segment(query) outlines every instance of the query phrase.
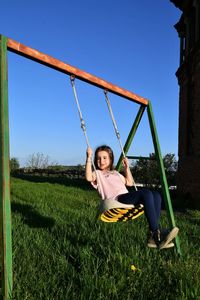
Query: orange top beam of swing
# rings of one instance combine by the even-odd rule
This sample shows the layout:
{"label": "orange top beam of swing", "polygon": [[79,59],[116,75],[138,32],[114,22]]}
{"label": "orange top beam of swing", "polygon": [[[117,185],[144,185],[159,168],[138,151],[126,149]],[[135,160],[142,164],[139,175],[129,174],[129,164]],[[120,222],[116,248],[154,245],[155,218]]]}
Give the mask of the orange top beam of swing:
{"label": "orange top beam of swing", "polygon": [[148,100],[133,93],[120,87],[106,81],[90,74],[77,68],[63,62],[48,55],[26,46],[18,42],[8,38],[7,43],[8,50],[15,53],[35,61],[54,69],[61,72],[69,75],[73,75],[77,78],[81,80],[91,84],[108,91],[117,95],[125,98],[139,104],[148,105]]}

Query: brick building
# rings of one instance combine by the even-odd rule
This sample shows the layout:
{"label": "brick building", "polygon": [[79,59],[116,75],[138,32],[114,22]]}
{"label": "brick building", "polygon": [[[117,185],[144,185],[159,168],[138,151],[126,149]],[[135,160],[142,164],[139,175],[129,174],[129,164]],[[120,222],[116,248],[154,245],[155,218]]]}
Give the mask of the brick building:
{"label": "brick building", "polygon": [[180,41],[180,65],[176,73],[180,89],[179,98],[179,134],[178,153],[179,157],[178,174],[178,189],[180,193],[185,195],[191,205],[196,208],[200,208],[200,0],[169,0],[183,12],[178,23],[174,26],[177,30]]}

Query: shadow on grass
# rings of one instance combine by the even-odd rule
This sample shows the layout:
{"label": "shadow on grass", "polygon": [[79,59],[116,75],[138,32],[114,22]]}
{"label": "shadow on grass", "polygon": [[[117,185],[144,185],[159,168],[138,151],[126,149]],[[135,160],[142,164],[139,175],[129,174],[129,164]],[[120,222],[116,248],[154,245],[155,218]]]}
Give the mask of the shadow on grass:
{"label": "shadow on grass", "polygon": [[18,203],[17,204],[16,202],[11,204],[12,212],[18,214],[22,215],[24,224],[27,224],[29,227],[34,228],[50,228],[54,226],[55,222],[56,221],[52,218],[43,216],[40,214],[30,205]]}
{"label": "shadow on grass", "polygon": [[87,182],[84,178],[72,178],[74,179],[63,177],[65,176],[44,176],[36,175],[24,174],[20,174],[18,175],[12,176],[12,177],[21,179],[37,183],[45,183],[45,182],[49,183],[60,184],[66,186],[76,187],[80,188],[84,190],[90,190],[92,189],[91,184]]}

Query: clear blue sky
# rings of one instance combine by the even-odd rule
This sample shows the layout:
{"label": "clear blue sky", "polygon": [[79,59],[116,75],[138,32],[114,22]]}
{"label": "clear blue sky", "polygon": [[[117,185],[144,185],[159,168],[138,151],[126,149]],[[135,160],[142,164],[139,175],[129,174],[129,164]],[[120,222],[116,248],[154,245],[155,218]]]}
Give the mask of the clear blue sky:
{"label": "clear blue sky", "polygon": [[[151,100],[153,108],[162,154],[173,153],[177,155],[178,143],[178,83],[175,75],[179,62],[179,39],[173,26],[178,20],[181,12],[168,0],[155,1],[143,0],[136,1],[130,0],[104,0],[100,1],[90,0],[77,0],[73,1],[61,0],[54,1],[50,0],[34,1],[16,0],[8,0],[1,3],[0,33],[22,43],[115,84]],[[29,155],[39,152],[50,156],[52,161],[66,165],[84,163],[86,145],[79,121],[77,110],[68,76],[12,53],[8,53],[9,69],[10,155],[18,158],[23,165]],[[102,90],[77,80],[77,91],[87,128],[90,143],[93,148],[103,143],[109,144],[114,150],[117,160],[120,150],[107,109]],[[126,139],[138,109],[138,105],[114,95],[110,95],[111,101],[123,144]],[[130,150],[129,155],[147,155],[154,151],[146,116],[144,116]]]}

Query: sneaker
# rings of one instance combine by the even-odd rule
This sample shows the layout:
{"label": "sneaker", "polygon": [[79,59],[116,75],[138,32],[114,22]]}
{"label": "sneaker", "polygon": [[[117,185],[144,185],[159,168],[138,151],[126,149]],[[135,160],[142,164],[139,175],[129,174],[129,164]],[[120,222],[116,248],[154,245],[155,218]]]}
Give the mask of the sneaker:
{"label": "sneaker", "polygon": [[167,230],[168,231],[161,231],[160,239],[159,244],[159,249],[163,249],[167,247],[172,240],[176,237],[179,231],[179,228],[178,227],[174,227],[171,231]]}
{"label": "sneaker", "polygon": [[[150,248],[155,248],[153,249],[158,248],[160,247],[156,244],[156,243],[153,238],[152,233],[150,233],[148,239],[147,246]],[[162,249],[166,248],[165,249],[174,247],[174,243],[173,242],[169,242],[171,243],[166,244],[166,246],[162,248]]]}

